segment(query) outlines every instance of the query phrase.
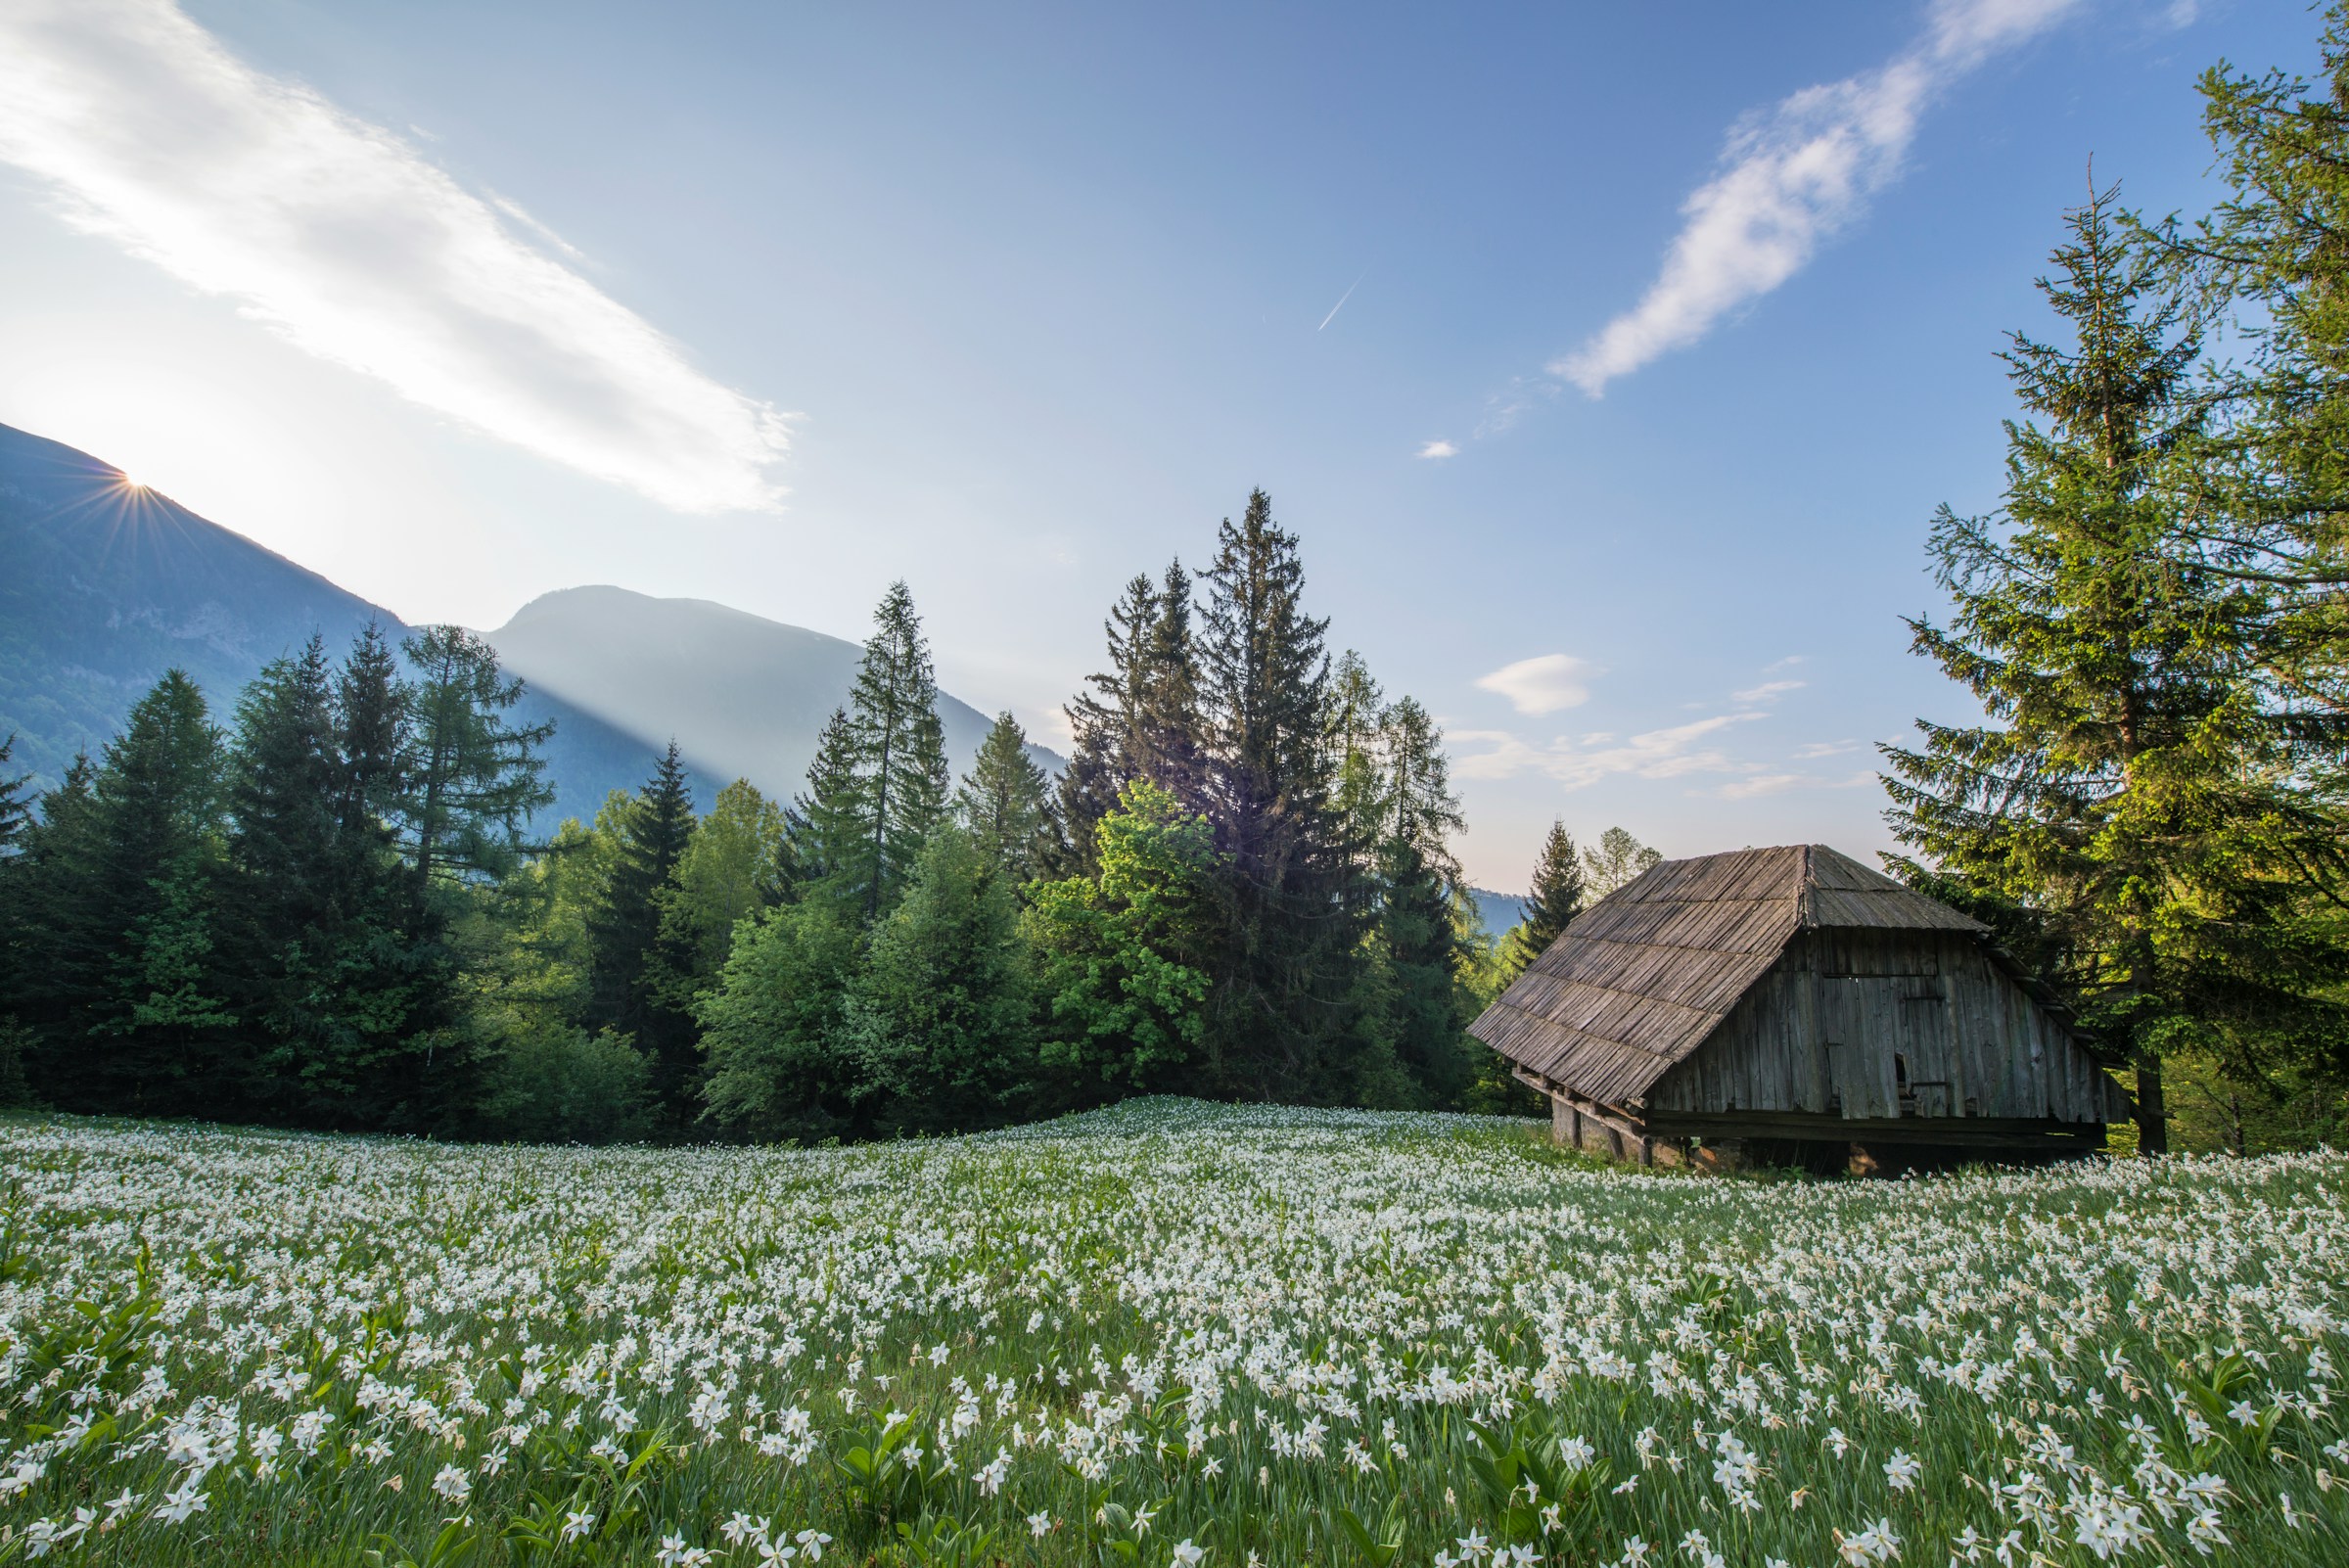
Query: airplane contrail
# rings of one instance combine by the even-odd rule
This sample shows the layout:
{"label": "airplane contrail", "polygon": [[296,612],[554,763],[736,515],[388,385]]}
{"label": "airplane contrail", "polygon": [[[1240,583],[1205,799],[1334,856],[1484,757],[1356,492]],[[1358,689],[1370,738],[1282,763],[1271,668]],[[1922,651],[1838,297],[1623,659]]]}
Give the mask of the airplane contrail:
{"label": "airplane contrail", "polygon": [[1336,304],[1316,329],[1317,332],[1325,328],[1336,315],[1366,274],[1366,272],[1357,277],[1355,284],[1351,285]]}

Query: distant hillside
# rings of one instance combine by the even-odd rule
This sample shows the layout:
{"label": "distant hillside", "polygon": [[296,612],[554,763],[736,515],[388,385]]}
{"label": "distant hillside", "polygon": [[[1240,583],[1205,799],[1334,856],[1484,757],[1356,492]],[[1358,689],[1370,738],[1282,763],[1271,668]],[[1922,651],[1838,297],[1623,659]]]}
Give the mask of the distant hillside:
{"label": "distant hillside", "polygon": [[1469,896],[1476,906],[1487,934],[1497,940],[1524,919],[1525,899],[1522,896],[1512,896],[1470,887]]}
{"label": "distant hillside", "polygon": [[[79,750],[97,755],[136,700],[169,667],[180,666],[203,687],[217,722],[228,722],[239,691],[268,661],[297,648],[316,630],[339,652],[373,619],[396,640],[408,628],[392,613],[126,479],[120,471],[81,451],[0,424],[0,736],[19,736],[12,767],[53,784]],[[611,789],[635,787],[672,733],[692,769],[698,801],[739,773],[779,795],[799,788],[817,726],[846,693],[856,649],[841,640],[698,602],[655,600],[606,587],[547,595],[491,637],[530,683],[521,717],[557,722],[545,754],[558,798],[540,824],[591,814]],[[966,765],[987,724],[968,705],[947,700],[941,709],[957,768]],[[609,670],[618,689],[602,693],[596,679]]]}
{"label": "distant hillside", "polygon": [[[27,767],[44,787],[61,776],[77,751],[98,755],[137,698],[169,667],[183,668],[204,690],[216,723],[229,721],[239,690],[266,664],[320,632],[338,652],[373,620],[396,640],[407,628],[395,615],[151,490],[130,484],[119,470],[70,447],[0,424],[0,733],[19,736],[12,766]],[[649,769],[647,744],[543,693],[532,692],[522,707],[526,721],[556,720],[557,734],[545,753],[560,797],[548,822],[600,801],[607,788],[631,784]]]}
{"label": "distant hillside", "polygon": [[[550,592],[529,603],[505,625],[486,634],[506,668],[542,691],[626,733],[664,740],[672,734],[699,770],[714,778],[746,777],[769,794],[784,798],[802,789],[818,733],[832,712],[847,702],[861,649],[855,643],[701,600],[652,597],[612,586],[587,586]],[[993,719],[942,691],[939,707],[952,766],[957,776],[968,768]],[[1030,752],[1050,770],[1060,764],[1054,753],[1033,746]]]}

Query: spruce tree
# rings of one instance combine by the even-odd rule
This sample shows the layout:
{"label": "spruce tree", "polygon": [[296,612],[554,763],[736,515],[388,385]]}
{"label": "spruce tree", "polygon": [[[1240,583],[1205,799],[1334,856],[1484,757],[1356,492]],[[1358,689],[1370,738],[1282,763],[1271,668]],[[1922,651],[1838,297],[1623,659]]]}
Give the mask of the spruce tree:
{"label": "spruce tree", "polygon": [[675,920],[665,920],[675,891],[675,873],[689,846],[696,822],[684,766],[673,739],[628,809],[600,906],[591,913],[586,932],[592,956],[587,1025],[626,1035],[653,1062],[653,1091],[671,1118],[689,1115],[700,1072],[693,1019],[680,1005],[678,976],[691,973],[694,949]]}
{"label": "spruce tree", "polygon": [[1156,606],[1134,688],[1132,736],[1128,767],[1130,778],[1148,778],[1195,812],[1205,802],[1200,670],[1192,627],[1193,599],[1190,577],[1178,559],[1169,565],[1157,588]]}
{"label": "spruce tree", "polygon": [[1044,772],[1028,755],[1025,731],[1008,711],[997,716],[957,795],[956,809],[962,825],[1016,889],[1040,873],[1042,850],[1050,824],[1048,785]]}
{"label": "spruce tree", "polygon": [[1460,981],[1472,956],[1457,915],[1465,892],[1450,839],[1466,827],[1450,781],[1440,726],[1416,700],[1406,696],[1380,711],[1378,747],[1386,762],[1378,805],[1378,933],[1391,977],[1392,1050],[1431,1105],[1455,1104],[1471,1073]]}
{"label": "spruce tree", "polygon": [[1033,979],[1014,892],[990,855],[961,829],[949,824],[933,832],[915,865],[906,896],[872,935],[865,961],[849,987],[844,1026],[846,1040],[863,1065],[880,1127],[891,1130],[959,1130],[1006,1122],[1035,1087],[1036,1060],[1032,1032]]}
{"label": "spruce tree", "polygon": [[1108,668],[1087,677],[1086,688],[1064,707],[1075,741],[1058,785],[1057,816],[1064,835],[1060,870],[1065,874],[1092,874],[1096,825],[1116,807],[1121,790],[1137,775],[1137,740],[1141,732],[1143,696],[1164,613],[1158,586],[1145,575],[1137,575],[1128,581],[1104,623]]}
{"label": "spruce tree", "polygon": [[152,1115],[217,1114],[234,1106],[235,1075],[224,1058],[235,1017],[223,999],[211,904],[220,860],[219,740],[195,683],[174,669],[135,705],[96,769],[81,761],[43,802],[43,817],[26,842],[26,991],[20,998],[38,1041],[30,1069],[36,1090],[66,1109]]}
{"label": "spruce tree", "polygon": [[251,1089],[256,1109],[275,1119],[321,1127],[420,1130],[440,1125],[469,1091],[458,1080],[461,1058],[435,1059],[440,1031],[453,1021],[455,974],[437,923],[424,915],[417,872],[400,858],[392,813],[405,798],[407,689],[380,633],[370,628],[337,671],[318,638],[266,668],[241,697],[231,777],[224,951],[233,955],[234,999],[257,1047]]}
{"label": "spruce tree", "polygon": [[805,789],[786,817],[784,840],[778,848],[777,896],[788,903],[814,897],[834,905],[843,915],[859,922],[870,903],[865,876],[870,833],[857,775],[858,745],[846,709],[836,710],[820,732]]}
{"label": "spruce tree", "polygon": [[1192,810],[1204,809],[1207,801],[1200,667],[1192,626],[1192,579],[1177,559],[1156,583],[1143,574],[1129,580],[1104,624],[1109,664],[1066,709],[1076,743],[1057,789],[1055,875],[1094,873],[1095,828],[1131,782],[1146,779],[1160,785]]}
{"label": "spruce tree", "polygon": [[2070,235],[2042,288],[2071,341],[2046,344],[2017,334],[2005,361],[2030,422],[2010,424],[2005,504],[1993,519],[1939,514],[1931,541],[1938,579],[1957,604],[1949,626],[1913,620],[1914,648],[1976,695],[1992,723],[1973,727],[1919,722],[1921,745],[1888,749],[1893,829],[1932,873],[2042,913],[2068,961],[2062,978],[2108,1048],[2137,1065],[2141,1147],[2167,1146],[2161,1056],[2187,1044],[2240,1063],[2277,1047],[2337,1052],[2341,1011],[2326,995],[2349,971],[2339,947],[2304,908],[2308,876],[2338,877],[2339,819],[2308,786],[2294,714],[2271,697],[2237,630],[2260,587],[2206,571],[2185,537],[2196,525],[2173,482],[2173,463],[2196,455],[2208,411],[2188,378],[2200,347],[2194,321],[2146,250],[2116,232],[2109,189],[2066,216]]}
{"label": "spruce tree", "polygon": [[494,648],[461,627],[436,624],[406,638],[402,648],[416,674],[400,818],[406,851],[428,890],[438,882],[494,881],[511,873],[529,848],[527,830],[530,818],[553,800],[539,750],[553,734],[554,722],[516,726],[505,716],[524,696],[524,682],[502,674]]}
{"label": "spruce tree", "polygon": [[1329,744],[1334,775],[1333,804],[1351,845],[1366,872],[1375,866],[1381,843],[1387,835],[1383,715],[1385,705],[1384,694],[1358,653],[1348,649],[1332,668],[1329,694]]}
{"label": "spruce tree", "polygon": [[0,745],[0,860],[13,854],[30,818],[30,802],[23,790],[30,781],[30,774],[8,775],[8,769],[17,736],[12,733]]}
{"label": "spruce tree", "polygon": [[331,664],[315,635],[299,653],[271,662],[240,696],[229,776],[229,872],[223,897],[225,950],[232,958],[234,1002],[257,1047],[251,1092],[255,1110],[269,1120],[315,1125],[332,1122],[334,1106],[349,1089],[341,1070],[348,1042],[339,1038],[338,976],[339,807],[344,787],[336,740]]}
{"label": "spruce tree", "polygon": [[860,875],[866,896],[865,920],[875,920],[900,897],[922,844],[946,815],[950,788],[930,652],[905,582],[893,583],[875,613],[875,630],[866,643],[852,692],[847,720],[856,753],[854,767],[866,842]]}
{"label": "spruce tree", "polygon": [[1507,977],[1513,979],[1552,945],[1589,901],[1583,857],[1561,820],[1557,820],[1547,834],[1534,871],[1521,921],[1505,937],[1504,966]]}
{"label": "spruce tree", "polygon": [[106,921],[108,911],[98,876],[102,846],[94,789],[97,767],[85,753],[76,756],[59,784],[40,797],[36,814],[23,833],[20,853],[7,864],[15,977],[7,1006],[33,1038],[23,1062],[36,1094],[68,1108],[90,1101],[89,1013],[115,956]]}
{"label": "spruce tree", "polygon": [[1350,962],[1362,928],[1353,858],[1331,798],[1331,767],[1325,745],[1326,623],[1306,615],[1297,539],[1273,522],[1268,496],[1258,490],[1239,524],[1223,521],[1209,584],[1200,643],[1208,793],[1228,878],[1228,925],[1216,967],[1207,1037],[1211,1079],[1220,1092],[1285,1100],[1346,1100],[1353,1091]]}

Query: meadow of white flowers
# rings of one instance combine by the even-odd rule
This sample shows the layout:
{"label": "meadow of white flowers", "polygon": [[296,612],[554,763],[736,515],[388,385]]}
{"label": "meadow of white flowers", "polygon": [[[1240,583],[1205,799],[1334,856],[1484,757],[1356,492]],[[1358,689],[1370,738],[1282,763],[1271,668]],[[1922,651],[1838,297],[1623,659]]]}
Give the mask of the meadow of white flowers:
{"label": "meadow of white flowers", "polygon": [[997,1136],[808,1151],[501,1149],[32,1121],[0,1125],[0,1561],[160,1563],[926,1563],[1642,1565],[2349,1564],[2349,1457],[2330,1389],[2349,1305],[2349,1157],[2145,1161],[1899,1182],[1781,1183],[1603,1171],[1546,1151],[1522,1124],[1153,1102]]}

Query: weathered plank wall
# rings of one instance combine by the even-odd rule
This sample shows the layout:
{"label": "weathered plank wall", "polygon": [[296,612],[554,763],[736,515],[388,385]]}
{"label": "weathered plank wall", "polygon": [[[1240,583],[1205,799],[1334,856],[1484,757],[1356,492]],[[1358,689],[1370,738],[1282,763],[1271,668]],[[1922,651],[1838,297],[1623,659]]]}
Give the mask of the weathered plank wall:
{"label": "weathered plank wall", "polygon": [[1969,937],[1953,933],[1817,930],[1801,934],[1701,1047],[1656,1082],[1643,1100],[1649,1111],[1785,1111],[1863,1118],[1980,1118],[2102,1123],[2118,1117],[2117,1090],[2057,1021]]}

